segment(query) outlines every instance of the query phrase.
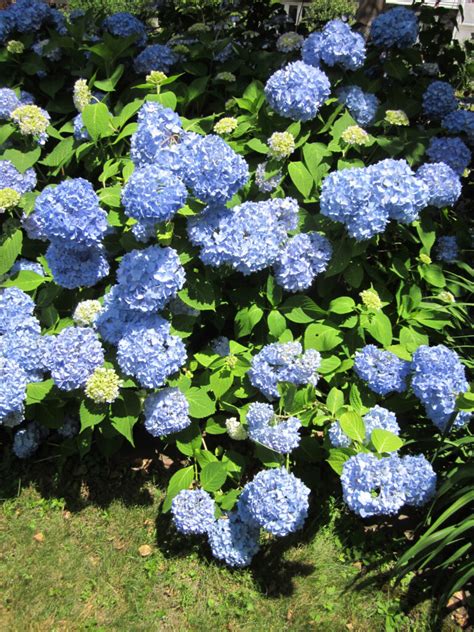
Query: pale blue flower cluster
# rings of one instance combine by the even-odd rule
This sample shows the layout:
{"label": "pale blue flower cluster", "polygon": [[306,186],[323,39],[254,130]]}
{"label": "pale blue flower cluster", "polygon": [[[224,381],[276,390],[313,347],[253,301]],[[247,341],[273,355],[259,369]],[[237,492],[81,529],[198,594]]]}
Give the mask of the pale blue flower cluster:
{"label": "pale blue flower cluster", "polygon": [[23,418],[23,404],[26,394],[26,387],[29,380],[25,371],[13,360],[0,356],[0,424],[11,426],[20,423]]}
{"label": "pale blue flower cluster", "polygon": [[269,78],[265,86],[265,94],[271,108],[284,117],[299,121],[307,121],[315,118],[319,110],[330,94],[330,82],[326,74],[318,68],[300,61],[296,61],[277,71]]}
{"label": "pale blue flower cluster", "polygon": [[337,65],[346,70],[355,70],[361,67],[365,60],[366,54],[366,50],[364,38],[360,34],[353,31],[348,24],[338,19],[336,19],[327,23],[321,32],[311,33],[304,42],[302,52],[302,58],[305,63],[316,67],[320,66],[321,61],[327,65],[332,67]]}
{"label": "pale blue flower cluster", "polygon": [[[389,431],[398,436],[400,432],[400,428],[397,422],[395,414],[387,409],[375,404],[363,418],[365,429],[365,438],[364,443],[367,444],[371,441],[371,434],[374,429],[381,429]],[[352,442],[350,438],[343,432],[339,422],[334,422],[329,428],[328,432],[330,441],[332,446],[338,448],[346,448],[350,446]]]}
{"label": "pale blue flower cluster", "polygon": [[16,362],[25,372],[30,382],[37,381],[42,381],[44,372],[47,370],[47,363],[48,351],[46,340],[36,328],[26,327],[21,326],[0,336],[0,356]]}
{"label": "pale blue flower cluster", "polygon": [[384,515],[396,515],[403,505],[421,506],[430,500],[434,494],[436,485],[436,475],[429,463],[423,455],[401,457],[396,454],[381,458],[371,453],[360,453],[349,458],[344,464],[341,479],[344,500],[351,510],[363,518]]}
{"label": "pale blue flower cluster", "polygon": [[21,194],[31,191],[36,187],[37,181],[35,171],[31,168],[22,173],[18,171],[11,161],[7,160],[0,160],[0,190],[6,188],[10,188]]}
{"label": "pale blue flower cluster", "polygon": [[457,173],[448,165],[443,162],[437,162],[433,163],[425,163],[417,170],[416,175],[417,179],[422,180],[427,187],[429,195],[428,204],[440,208],[448,206],[453,206],[459,199],[462,190],[461,181]]}
{"label": "pale blue flower cluster", "polygon": [[106,255],[106,249],[101,245],[90,247],[77,246],[73,243],[67,244],[60,240],[56,240],[51,242],[46,252],[45,256],[55,281],[58,285],[67,289],[75,289],[79,287],[92,287],[109,274],[110,268]]}
{"label": "pale blue flower cluster", "polygon": [[259,202],[246,202],[230,209],[223,207],[209,207],[200,215],[190,218],[188,225],[188,235],[191,242],[201,248],[200,257],[205,264],[216,267],[226,264],[247,275],[272,265],[278,259],[281,248],[288,240],[288,231],[296,229],[298,217],[298,204],[293,198],[275,199]]}
{"label": "pale blue flower cluster", "polygon": [[177,56],[168,45],[156,44],[147,46],[135,59],[134,64],[135,73],[140,74],[147,74],[154,70],[168,73],[170,69],[177,61]]}
{"label": "pale blue flower cluster", "polygon": [[248,372],[248,376],[252,385],[257,388],[270,400],[279,398],[278,383],[287,382],[300,386],[309,385],[316,386],[319,378],[317,371],[321,362],[321,357],[318,351],[308,348],[304,353],[300,342],[288,342],[286,343],[272,343],[263,347],[261,351],[252,358],[251,367]]}
{"label": "pale blue flower cluster", "polygon": [[[456,399],[458,395],[466,392],[469,388],[464,367],[461,363],[457,353],[443,345],[439,345],[432,347],[422,345],[413,353],[412,366],[413,375],[411,384],[413,392],[423,405],[427,416],[441,432],[445,431],[456,408]],[[452,427],[455,429],[461,427],[467,423],[470,417],[470,413],[461,411],[456,416]]]}
{"label": "pale blue flower cluster", "polygon": [[148,165],[143,167],[136,169],[127,182],[122,192],[122,202],[127,215],[139,221],[152,224],[170,220],[181,207],[186,203],[187,191],[181,180],[169,171],[161,169],[158,165]]}
{"label": "pale blue flower cluster", "polygon": [[144,403],[145,428],[153,437],[158,437],[181,431],[192,423],[189,417],[189,406],[185,395],[177,388],[166,388],[156,393],[148,395]]}
{"label": "pale blue flower cluster", "polygon": [[414,45],[418,36],[418,22],[416,14],[411,10],[400,7],[396,7],[384,13],[379,14],[372,22],[370,34],[375,45],[384,48],[388,48],[395,47],[401,49],[407,48]]}
{"label": "pale blue flower cluster", "polygon": [[53,379],[58,388],[68,391],[84,387],[88,379],[96,369],[104,364],[104,351],[96,333],[91,327],[67,327],[51,340],[48,357],[49,367]]}
{"label": "pale blue flower cluster", "polygon": [[187,355],[185,346],[180,337],[170,334],[170,323],[156,315],[154,324],[147,326],[145,319],[143,324],[128,327],[118,343],[117,350],[117,359],[120,367],[124,373],[137,379],[140,385],[147,388],[158,388],[163,386],[169,376],[177,372],[186,362]]}
{"label": "pale blue flower cluster", "polygon": [[276,189],[280,183],[282,179],[282,172],[278,171],[275,175],[268,177],[266,173],[267,163],[262,161],[257,167],[255,173],[255,183],[260,192],[269,193]]}
{"label": "pale blue flower cluster", "polygon": [[147,37],[145,25],[137,18],[133,15],[127,12],[118,12],[103,20],[102,27],[112,35],[118,37],[129,37],[135,34],[136,38],[136,42],[138,46],[145,46],[147,39]]}
{"label": "pale blue flower cluster", "polygon": [[40,426],[35,422],[29,422],[26,427],[19,430],[15,433],[12,449],[17,458],[24,459],[31,457],[38,449],[42,440],[47,432],[45,428]]}
{"label": "pale blue flower cluster", "polygon": [[12,112],[22,104],[20,100],[14,91],[9,88],[0,88],[0,119],[9,119]]}
{"label": "pale blue flower cluster", "polygon": [[180,146],[179,142],[184,133],[179,116],[172,110],[156,102],[145,102],[138,112],[138,124],[136,132],[131,137],[131,159],[137,167],[149,164],[158,164],[162,169],[166,169],[176,172],[180,170],[182,165],[179,154]]}
{"label": "pale blue flower cluster", "polygon": [[396,355],[389,351],[379,349],[374,345],[370,344],[365,346],[355,354],[354,369],[358,376],[366,382],[371,390],[380,395],[386,395],[392,392],[402,392],[406,390],[407,386],[406,381],[410,371],[410,363],[397,357]]}
{"label": "pale blue flower cluster", "polygon": [[73,134],[75,139],[79,141],[87,141],[91,140],[91,138],[88,131],[84,124],[83,118],[81,113],[78,113],[73,120],[73,128],[74,126]]}
{"label": "pale blue flower cluster", "polygon": [[442,236],[438,238],[436,245],[436,256],[438,260],[444,261],[449,263],[453,262],[459,258],[459,253],[457,241],[455,236]]}
{"label": "pale blue flower cluster", "polygon": [[180,533],[187,534],[203,534],[208,532],[215,522],[215,504],[213,499],[205,490],[199,489],[190,490],[186,489],[179,492],[172,500],[171,512],[173,517],[173,522],[176,528]]}
{"label": "pale blue flower cluster", "polygon": [[426,153],[433,163],[443,162],[452,168],[454,172],[461,176],[463,175],[464,171],[469,165],[472,157],[469,149],[463,141],[458,137],[436,137],[431,140]]}
{"label": "pale blue flower cluster", "polygon": [[44,270],[41,264],[33,261],[28,260],[24,258],[20,258],[15,262],[10,271],[9,275],[11,276],[17,273],[24,271],[30,271],[35,273],[40,276],[44,276]]}
{"label": "pale blue flower cluster", "polygon": [[426,116],[436,119],[440,119],[457,109],[458,103],[453,88],[449,83],[442,81],[432,81],[424,93],[422,101],[423,111]]}
{"label": "pale blue flower cluster", "polygon": [[31,297],[20,289],[16,287],[9,287],[0,290],[0,335],[2,335],[20,328],[31,328],[36,331],[40,330],[39,324],[33,316],[35,304]]}
{"label": "pale blue flower cluster", "polygon": [[339,101],[345,105],[352,116],[360,126],[365,127],[372,125],[375,119],[380,102],[378,98],[373,93],[365,92],[357,85],[350,85],[339,88],[336,93]]}
{"label": "pale blue flower cluster", "polygon": [[442,121],[442,127],[447,131],[451,133],[466,133],[470,141],[474,140],[474,111],[460,109],[447,114]]}
{"label": "pale blue flower cluster", "polygon": [[238,511],[227,515],[215,521],[208,530],[208,539],[211,550],[214,557],[221,560],[229,566],[239,568],[247,566],[251,563],[253,557],[259,550],[259,538],[260,530],[258,526],[249,523],[243,520]]}
{"label": "pale blue flower cluster", "polygon": [[[51,61],[58,61],[61,59],[62,53],[61,49],[56,47],[52,48],[45,52],[44,50],[51,41],[48,39],[43,39],[34,43],[31,48],[36,54],[47,59]],[[38,71],[37,75],[41,77],[46,75],[45,71]]]}
{"label": "pale blue flower cluster", "polygon": [[283,537],[302,528],[307,515],[309,504],[308,500],[310,491],[303,482],[282,467],[262,471],[257,474],[252,481],[246,484],[238,502],[238,511],[243,520],[250,524],[254,523],[275,536]]}
{"label": "pale blue flower cluster", "polygon": [[176,296],[178,291],[183,287],[185,280],[185,274],[184,269],[180,262],[178,254],[173,248],[157,246],[148,247],[142,250],[134,250],[124,255],[117,270],[118,296],[126,308],[143,312],[152,312],[164,308],[168,301]]}
{"label": "pale blue flower cluster", "polygon": [[280,253],[278,260],[274,265],[275,278],[277,283],[286,290],[292,292],[303,291],[311,286],[316,276],[326,270],[327,266],[332,255],[332,247],[327,238],[316,233],[301,233],[290,238]]}
{"label": "pale blue flower cluster", "polygon": [[260,403],[251,403],[246,416],[249,437],[254,441],[261,444],[270,449],[282,454],[287,454],[299,446],[300,440],[299,430],[301,427],[301,421],[295,417],[291,417],[284,419],[278,418],[270,404]]}

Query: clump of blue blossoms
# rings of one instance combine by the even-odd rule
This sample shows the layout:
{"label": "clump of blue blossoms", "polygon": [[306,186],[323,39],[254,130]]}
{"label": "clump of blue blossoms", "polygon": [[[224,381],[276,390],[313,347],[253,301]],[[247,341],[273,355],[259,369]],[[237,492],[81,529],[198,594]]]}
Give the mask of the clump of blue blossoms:
{"label": "clump of blue blossoms", "polygon": [[0,355],[16,362],[27,374],[29,381],[40,381],[47,367],[47,347],[45,343],[45,338],[37,331],[27,328],[21,328],[11,331],[0,336]]}
{"label": "clump of blue blossoms", "polygon": [[15,433],[12,449],[17,458],[24,459],[31,457],[38,449],[44,434],[44,430],[46,430],[34,422],[30,422],[26,427],[19,430]]}
{"label": "clump of blue blossoms", "polygon": [[349,85],[338,89],[337,94],[338,100],[345,105],[356,122],[363,127],[369,126],[374,122],[380,102],[376,95],[369,92],[364,92],[358,85]]}
{"label": "clump of blue blossoms", "polygon": [[127,182],[122,192],[122,202],[127,215],[140,221],[161,222],[170,220],[181,207],[186,203],[187,191],[182,181],[170,172],[162,169],[157,165],[147,165],[134,171]]}
{"label": "clump of blue blossoms", "polygon": [[158,437],[181,431],[192,423],[189,417],[189,406],[185,395],[177,388],[166,388],[158,392],[148,395],[144,403],[145,428],[153,437]]}
{"label": "clump of blue blossoms", "polygon": [[137,129],[131,139],[131,159],[137,167],[156,163],[163,169],[167,169],[176,172],[181,169],[181,165],[179,153],[179,142],[184,133],[179,116],[172,110],[156,102],[145,102],[138,112]]}
{"label": "clump of blue blossoms", "polygon": [[456,110],[458,106],[453,87],[449,83],[442,81],[433,81],[428,87],[424,93],[422,102],[424,114],[430,118],[439,119]]}
{"label": "clump of blue blossoms", "polygon": [[230,342],[228,338],[224,336],[220,336],[211,341],[210,345],[213,351],[217,354],[222,357],[226,357],[230,355],[231,351],[230,350]]}
{"label": "clump of blue blossoms", "polygon": [[298,292],[309,288],[317,275],[325,271],[332,255],[332,247],[329,241],[317,233],[301,233],[290,238],[280,253],[277,263],[273,265],[277,284],[291,292]]}
{"label": "clump of blue blossoms", "polygon": [[474,111],[460,109],[449,113],[442,119],[442,127],[447,131],[451,133],[466,133],[471,142],[474,138]]}
{"label": "clump of blue blossoms", "polygon": [[271,176],[267,176],[266,170],[267,166],[267,162],[261,162],[257,167],[255,173],[255,183],[260,192],[269,193],[276,189],[280,183],[282,176],[282,172],[278,171],[275,175]]}
{"label": "clump of blue blossoms", "polygon": [[74,129],[73,133],[75,140],[80,141],[87,141],[91,140],[89,133],[83,122],[82,113],[78,113],[73,120],[73,125]]}
{"label": "clump of blue blossoms", "polygon": [[23,33],[39,30],[44,23],[49,19],[51,10],[47,3],[42,0],[18,0],[6,10],[14,22],[13,29]]}
{"label": "clump of blue blossoms", "polygon": [[276,198],[260,202],[246,202],[230,209],[223,207],[208,207],[203,213],[190,219],[188,223],[188,235],[191,242],[201,248],[200,257],[205,264],[216,267],[226,264],[246,275],[269,267],[278,259],[281,248],[288,240],[288,231],[296,229],[298,218],[298,203],[292,198]]}
{"label": "clump of blue blossoms", "polygon": [[305,63],[319,68],[321,60],[327,65],[332,67],[337,65],[346,70],[355,70],[361,67],[365,61],[366,51],[364,38],[359,34],[353,31],[348,24],[338,19],[336,19],[327,23],[322,31],[310,34],[303,44],[302,58]]}
{"label": "clump of blue blossoms", "polygon": [[284,117],[299,121],[307,121],[315,118],[319,110],[330,94],[330,82],[326,74],[321,70],[301,61],[296,61],[277,71],[268,79],[265,88],[265,94],[271,108]]}
{"label": "clump of blue blossoms", "polygon": [[103,237],[107,229],[107,214],[99,205],[99,199],[90,182],[82,178],[75,178],[64,181],[54,188],[50,187],[43,190],[36,200],[34,212],[29,219],[35,223],[38,236],[43,239],[60,240],[68,245],[72,244],[87,247],[98,245]]}
{"label": "clump of blue blossoms", "polygon": [[246,484],[238,502],[238,511],[245,522],[258,525],[273,535],[283,537],[302,528],[307,515],[309,504],[308,500],[310,491],[303,482],[282,467],[262,471],[257,474],[252,481]]}
{"label": "clump of blue blossoms", "polygon": [[29,380],[26,373],[16,361],[0,356],[0,424],[3,423],[12,416],[20,416],[22,419],[23,409],[23,403],[26,396],[26,387]]}
{"label": "clump of blue blossoms", "polygon": [[248,435],[254,441],[263,445],[276,452],[283,454],[288,454],[299,445],[300,441],[299,429],[301,428],[301,421],[295,417],[291,417],[284,419],[278,418],[270,404],[260,403],[252,403],[249,407],[246,418],[248,427]]}
{"label": "clump of blue blossoms", "polygon": [[171,511],[174,525],[179,532],[185,534],[203,534],[209,532],[215,521],[215,504],[213,498],[204,490],[198,488],[193,490],[183,490],[176,495],[172,501]]}
{"label": "clump of blue blossoms", "polygon": [[316,386],[319,378],[317,371],[321,362],[321,357],[318,351],[309,348],[304,353],[300,342],[288,342],[286,343],[272,343],[264,346],[260,352],[252,358],[251,367],[248,372],[248,376],[252,385],[257,388],[270,400],[274,399],[279,397],[278,384],[284,382],[288,382],[298,386],[309,385]]}
{"label": "clump of blue blossoms", "polygon": [[379,14],[373,21],[371,27],[371,38],[375,45],[384,48],[390,48],[395,47],[401,49],[407,48],[414,45],[418,36],[418,22],[416,14],[411,10],[400,7],[396,7],[384,13]]}
{"label": "clump of blue blossoms", "polygon": [[433,498],[436,488],[437,477],[431,465],[424,455],[408,455],[401,458],[401,463],[407,474],[404,492],[406,496],[406,504],[412,506],[419,507],[424,505]]}
{"label": "clump of blue blossoms", "polygon": [[148,247],[142,250],[134,250],[124,255],[117,270],[118,292],[119,298],[127,308],[144,312],[150,312],[162,309],[178,292],[183,287],[185,280],[185,273],[176,251],[169,247],[161,247],[157,245]]}
{"label": "clump of blue blossoms", "polygon": [[62,425],[57,429],[57,433],[62,437],[66,439],[70,439],[74,437],[79,434],[80,428],[80,423],[79,419],[71,417],[66,417]]}
{"label": "clump of blue blossoms", "polygon": [[75,289],[81,287],[92,287],[109,274],[110,267],[106,257],[106,253],[105,249],[102,245],[98,245],[91,247],[84,247],[78,246],[73,243],[69,244],[65,244],[62,240],[56,240],[50,243],[45,256],[55,281],[60,286],[69,289]]}
{"label": "clump of blue blossoms", "polygon": [[59,389],[68,391],[84,387],[88,379],[97,368],[104,364],[104,354],[102,346],[94,330],[86,327],[67,327],[51,340],[48,358],[51,376]]}
{"label": "clump of blue blossoms", "polygon": [[[466,392],[469,388],[464,367],[461,363],[457,353],[443,345],[431,347],[422,344],[413,355],[412,364],[413,377],[411,383],[413,392],[423,405],[427,416],[441,432],[445,431],[456,408],[456,399],[458,395]],[[455,416],[452,428],[456,429],[466,424],[470,417],[470,413],[462,411]]]}
{"label": "clump of blue blossoms", "polygon": [[447,206],[453,206],[458,200],[461,194],[462,188],[460,179],[457,173],[449,166],[442,162],[437,162],[433,163],[425,163],[417,170],[416,175],[417,179],[422,180],[427,187],[428,193],[428,204],[439,208],[443,208]]}
{"label": "clump of blue blossoms", "polygon": [[459,253],[457,241],[455,236],[442,236],[438,238],[436,245],[436,255],[438,260],[444,261],[450,263],[455,262],[459,257]]}
{"label": "clump of blue blossoms", "polygon": [[147,388],[158,388],[163,386],[169,376],[175,373],[185,364],[187,356],[185,345],[180,337],[169,334],[171,324],[157,316],[153,325],[137,325],[127,328],[117,347],[117,359],[120,367],[124,373],[137,379],[140,385]]}
{"label": "clump of blue blossoms", "polygon": [[452,168],[454,172],[461,176],[463,175],[464,171],[469,165],[472,157],[469,149],[463,141],[458,137],[437,137],[431,139],[430,143],[426,152],[431,162],[437,163],[441,162],[446,164]]}
{"label": "clump of blue blossoms", "polygon": [[211,204],[225,203],[246,184],[249,178],[249,168],[244,158],[236,153],[221,137],[212,134],[205,136],[195,135],[193,141],[188,144],[184,144],[181,152],[182,168],[182,176],[185,183],[191,190],[195,196],[204,202]]}
{"label": "clump of blue blossoms", "polygon": [[253,557],[259,550],[259,528],[242,520],[239,512],[233,512],[215,521],[211,527],[207,531],[209,543],[213,556],[230,566],[239,568],[247,566],[251,563]]}
{"label": "clump of blue blossoms", "polygon": [[15,331],[17,328],[24,327],[26,323],[29,323],[34,311],[35,304],[31,297],[20,289],[16,287],[9,287],[0,290],[0,336],[11,331]]}
{"label": "clump of blue blossoms", "polygon": [[10,271],[9,276],[12,276],[17,273],[23,271],[31,271],[40,276],[44,276],[44,270],[41,264],[33,261],[28,260],[24,258],[20,258],[15,262]]}
{"label": "clump of blue blossoms", "polygon": [[20,173],[10,160],[2,160],[0,163],[0,190],[7,188],[11,188],[21,194],[31,191],[36,187],[37,180],[34,169],[27,169],[24,173]]}
{"label": "clump of blue blossoms", "polygon": [[168,45],[156,44],[147,46],[135,59],[134,64],[135,73],[140,74],[147,74],[154,70],[156,70],[168,73],[170,69],[177,61],[177,56]]}
{"label": "clump of blue blossoms", "polygon": [[102,25],[104,29],[114,36],[121,37],[129,37],[135,34],[138,47],[139,46],[144,46],[147,40],[147,36],[145,26],[140,20],[133,15],[127,12],[117,12],[104,20]]}
{"label": "clump of blue blossoms", "polygon": [[379,349],[374,345],[370,344],[365,346],[355,354],[354,369],[358,376],[366,382],[371,390],[380,395],[386,395],[392,392],[402,392],[406,390],[407,386],[406,380],[410,371],[410,363],[397,357],[396,355],[389,351]]}
{"label": "clump of blue blossoms", "polygon": [[0,119],[10,119],[11,113],[21,105],[21,101],[20,100],[14,91],[9,88],[0,88]]}
{"label": "clump of blue blossoms", "polygon": [[[365,429],[365,438],[364,443],[367,444],[371,441],[371,434],[374,429],[381,429],[389,431],[398,436],[400,432],[400,428],[397,422],[395,414],[387,409],[375,404],[363,418]],[[332,446],[338,448],[345,448],[350,446],[352,442],[350,438],[343,432],[339,422],[334,422],[329,428],[328,432],[330,441]]]}

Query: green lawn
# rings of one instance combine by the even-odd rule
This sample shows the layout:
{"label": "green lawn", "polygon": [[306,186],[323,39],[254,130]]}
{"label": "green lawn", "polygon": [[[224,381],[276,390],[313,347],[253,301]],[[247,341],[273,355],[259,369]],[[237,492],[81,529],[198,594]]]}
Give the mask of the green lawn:
{"label": "green lawn", "polygon": [[[56,476],[57,463],[46,462],[19,466],[4,460],[2,468],[0,527],[0,630],[18,631],[33,630],[124,630],[128,632],[158,630],[218,630],[264,632],[285,630],[358,631],[422,631],[430,629],[427,622],[429,603],[421,601],[407,615],[400,612],[399,601],[404,595],[376,576],[388,567],[387,562],[372,563],[341,544],[344,539],[337,521],[324,520],[323,513],[314,510],[305,532],[291,539],[266,542],[251,568],[243,571],[232,571],[212,561],[202,540],[179,539],[166,518],[157,518],[162,493],[155,483],[158,471],[132,470],[130,463],[110,466],[89,462],[67,466]],[[143,556],[139,550],[144,545],[150,546],[150,554]],[[454,629],[448,620],[443,629]],[[369,540],[374,537],[370,532],[364,535]]]}

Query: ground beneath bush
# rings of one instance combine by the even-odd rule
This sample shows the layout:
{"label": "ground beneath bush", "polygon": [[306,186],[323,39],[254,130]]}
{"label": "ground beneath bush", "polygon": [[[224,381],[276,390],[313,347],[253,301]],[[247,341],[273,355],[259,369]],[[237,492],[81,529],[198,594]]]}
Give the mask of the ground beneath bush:
{"label": "ground beneath bush", "polygon": [[[304,533],[292,539],[267,542],[249,570],[233,571],[216,564],[209,556],[201,540],[177,539],[168,518],[156,518],[163,493],[157,485],[160,467],[147,460],[127,460],[118,467],[88,460],[58,469],[56,460],[47,459],[19,466],[6,458],[1,465],[0,556],[0,629],[14,632],[28,630],[126,630],[130,632],[156,630],[227,630],[231,631],[316,630],[336,632],[351,630],[424,631],[430,629],[428,622],[429,602],[419,598],[416,605],[408,603],[403,590],[394,591],[383,577],[391,562],[356,559],[343,543],[344,539],[334,517],[339,511],[332,506],[330,521],[316,507]],[[443,630],[456,630],[451,620],[446,620]]]}

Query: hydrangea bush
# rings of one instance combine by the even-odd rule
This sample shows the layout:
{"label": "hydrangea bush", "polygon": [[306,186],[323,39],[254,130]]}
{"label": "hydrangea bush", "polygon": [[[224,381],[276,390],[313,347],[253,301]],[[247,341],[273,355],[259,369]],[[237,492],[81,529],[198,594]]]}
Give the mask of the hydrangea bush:
{"label": "hydrangea bush", "polygon": [[65,16],[39,0],[22,0],[0,13],[0,66],[9,83],[0,89],[0,211],[3,220],[0,248],[0,439],[19,458],[33,457],[38,450],[58,450],[65,455],[99,450],[107,456],[138,437],[176,457],[163,504],[178,532],[206,537],[213,555],[233,567],[247,566],[259,549],[262,531],[279,538],[302,529],[323,476],[340,476],[342,500],[362,519],[425,506],[435,492],[439,471],[429,461],[446,437],[466,433],[472,407],[464,343],[472,270],[467,261],[473,243],[463,197],[473,195],[467,177],[471,160],[472,116],[441,69],[426,74],[427,53],[417,15],[407,8],[392,9],[375,19],[368,41],[338,19],[306,37],[269,26],[262,36],[227,19],[217,25],[197,24],[183,32],[156,31],[124,11],[95,23],[80,12]]}

